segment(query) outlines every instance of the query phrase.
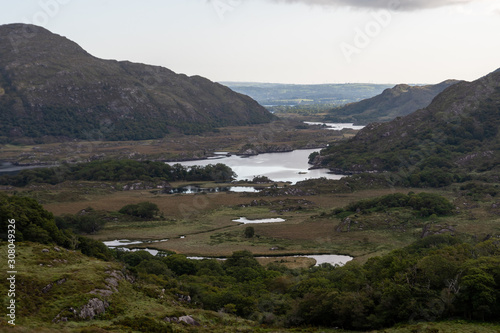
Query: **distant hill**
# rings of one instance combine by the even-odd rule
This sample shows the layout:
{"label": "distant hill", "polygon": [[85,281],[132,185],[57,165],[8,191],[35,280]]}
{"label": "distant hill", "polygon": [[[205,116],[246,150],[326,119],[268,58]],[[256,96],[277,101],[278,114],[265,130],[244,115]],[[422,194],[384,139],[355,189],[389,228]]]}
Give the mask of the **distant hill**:
{"label": "distant hill", "polygon": [[[453,171],[453,177],[460,175],[468,178],[477,173],[491,174],[489,180],[498,178],[500,173],[500,69],[473,82],[461,82],[451,86],[435,97],[430,105],[407,116],[385,123],[372,123],[359,132],[353,139],[332,145],[322,151],[320,156],[312,156],[316,165],[327,166],[336,172],[347,173],[370,171],[400,171],[409,182],[418,183],[425,178],[427,183],[444,184],[450,181],[448,171]],[[447,177],[442,182],[440,177]]]}
{"label": "distant hill", "polygon": [[21,24],[0,25],[0,142],[27,140],[35,142],[70,139],[93,139],[124,140],[162,138],[167,132],[178,131],[189,134],[212,130],[217,127],[263,123],[273,120],[274,116],[249,97],[237,93],[222,85],[202,77],[177,74],[165,68],[123,61],[103,60],[92,56],[75,43],[40,27]]}
{"label": "distant hill", "polygon": [[314,84],[310,85],[304,84],[253,83],[247,82],[220,82],[223,84],[240,93],[250,96],[261,104],[267,106],[286,105],[290,106],[297,105],[324,104],[339,105],[355,102],[380,94],[384,89],[394,86],[385,84],[366,84],[362,83],[342,84]]}
{"label": "distant hill", "polygon": [[400,84],[388,89],[384,90],[381,94],[374,97],[333,109],[325,117],[325,121],[354,123],[358,125],[365,125],[374,121],[382,122],[389,121],[398,117],[407,115],[430,104],[433,98],[448,87],[461,81],[456,80],[448,80],[435,85],[413,86],[405,84]]}

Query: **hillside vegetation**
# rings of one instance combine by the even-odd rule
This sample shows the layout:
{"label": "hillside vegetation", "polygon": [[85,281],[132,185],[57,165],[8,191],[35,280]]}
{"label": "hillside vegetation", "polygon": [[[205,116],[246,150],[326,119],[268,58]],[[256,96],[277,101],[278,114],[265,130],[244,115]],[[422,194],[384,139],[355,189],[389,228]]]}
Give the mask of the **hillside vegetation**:
{"label": "hillside vegetation", "polygon": [[[111,251],[99,242],[80,237],[75,243],[63,246],[48,239],[41,244],[19,239],[16,243],[17,273],[16,278],[17,328],[24,330],[74,332],[237,332],[247,331],[268,332],[312,331],[343,332],[338,328],[365,331],[409,323],[408,327],[398,327],[400,331],[427,332],[438,327],[441,332],[485,332],[498,330],[497,320],[500,276],[499,245],[497,237],[485,240],[477,240],[468,236],[432,235],[382,256],[374,257],[363,263],[353,261],[340,268],[326,264],[308,269],[293,269],[276,262],[263,267],[248,251],[236,251],[223,262],[214,259],[192,260],[169,251],[154,256],[146,252]],[[23,211],[27,221],[39,221],[38,216],[44,216],[44,223],[53,224],[53,217],[31,199],[0,196],[0,215],[20,216]],[[361,208],[361,212],[382,206],[395,208],[413,205],[412,199],[426,200],[431,208],[441,207],[445,201],[438,196],[395,196],[355,203],[344,209]],[[1,241],[1,259],[5,260],[7,242]],[[2,330],[11,331],[6,321],[3,317],[0,323]],[[421,322],[449,320],[453,322],[417,324]],[[471,325],[467,320],[480,320],[482,325]],[[1,284],[1,292],[7,294],[5,284]],[[15,203],[20,211],[8,208]],[[67,235],[71,233],[66,230],[60,231]]]}
{"label": "hillside vegetation", "polygon": [[367,126],[350,140],[333,144],[316,156],[311,156],[312,162],[319,166],[328,167],[339,173],[354,173],[370,171],[381,172],[396,172],[386,176],[401,185],[412,186],[445,186],[453,182],[473,179],[484,180],[497,180],[500,172],[500,69],[474,82],[462,82],[452,86],[438,95],[428,107],[387,123],[374,123]]}

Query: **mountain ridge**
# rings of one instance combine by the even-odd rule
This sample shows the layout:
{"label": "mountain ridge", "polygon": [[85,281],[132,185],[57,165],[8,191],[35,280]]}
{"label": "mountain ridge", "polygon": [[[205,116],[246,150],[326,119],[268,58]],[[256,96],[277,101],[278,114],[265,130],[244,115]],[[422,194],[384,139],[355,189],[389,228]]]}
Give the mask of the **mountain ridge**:
{"label": "mountain ridge", "polygon": [[381,94],[358,102],[348,104],[331,110],[324,118],[325,121],[342,122],[351,122],[360,125],[365,125],[371,122],[380,122],[389,121],[398,117],[407,115],[430,104],[434,97],[450,86],[459,82],[458,80],[446,80],[442,82],[434,85],[423,85],[413,86],[406,84],[398,84],[391,88],[385,89]]}
{"label": "mountain ridge", "polygon": [[218,127],[266,123],[277,118],[248,96],[237,93],[226,87],[202,77],[177,74],[167,68],[123,61],[100,59],[91,55],[77,44],[66,38],[52,33],[44,28],[31,25],[11,24],[0,26],[0,93],[1,141],[8,142],[13,140],[38,141],[81,139],[131,140],[160,138],[171,131],[192,134],[213,130]]}

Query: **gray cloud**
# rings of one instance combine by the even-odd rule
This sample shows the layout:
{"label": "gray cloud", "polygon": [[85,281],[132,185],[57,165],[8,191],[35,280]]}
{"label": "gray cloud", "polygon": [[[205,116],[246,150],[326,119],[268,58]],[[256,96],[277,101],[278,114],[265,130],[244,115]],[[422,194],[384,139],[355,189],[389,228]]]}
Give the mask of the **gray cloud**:
{"label": "gray cloud", "polygon": [[359,8],[380,9],[386,9],[404,11],[410,11],[435,8],[453,5],[470,3],[476,1],[482,1],[480,0],[271,0],[280,3],[303,3],[313,5],[315,5]]}

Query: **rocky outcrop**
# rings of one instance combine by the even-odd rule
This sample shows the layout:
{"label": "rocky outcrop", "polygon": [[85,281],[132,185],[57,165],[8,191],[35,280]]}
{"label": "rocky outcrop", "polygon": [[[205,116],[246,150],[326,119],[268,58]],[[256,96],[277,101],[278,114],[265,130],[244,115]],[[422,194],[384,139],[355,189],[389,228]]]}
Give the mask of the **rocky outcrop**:
{"label": "rocky outcrop", "polygon": [[109,303],[98,298],[92,298],[87,304],[82,307],[78,314],[78,317],[82,319],[90,319],[90,320],[99,315],[104,313],[107,308],[109,307]]}
{"label": "rocky outcrop", "polygon": [[188,325],[195,326],[201,326],[194,318],[188,315],[184,315],[186,316],[176,317],[166,317],[165,316],[164,321],[171,323],[184,323]]}
{"label": "rocky outcrop", "polygon": [[[118,291],[120,281],[125,280],[133,284],[134,278],[117,270],[109,270],[105,273],[109,276],[105,278],[105,289],[99,288],[95,289],[89,292],[88,294],[100,296],[98,297],[93,297],[84,305],[79,308],[74,306],[62,310],[52,321],[53,323],[66,322],[70,320],[91,320],[100,315],[103,314],[110,305],[108,302],[109,297]],[[54,283],[51,283],[43,288],[41,292],[46,293],[50,291],[54,285]],[[66,277],[55,282],[56,284],[61,284],[67,282]]]}
{"label": "rocky outcrop", "polygon": [[42,293],[47,293],[53,288],[54,284],[59,285],[61,285],[67,281],[67,279],[65,278],[61,279],[56,281],[57,282],[51,283],[50,283],[43,288],[41,289]]}
{"label": "rocky outcrop", "polygon": [[54,323],[66,322],[72,320],[80,319],[81,320],[91,320],[100,315],[104,313],[109,306],[109,304],[107,301],[96,298],[92,298],[83,306],[78,310],[73,307],[70,307],[61,311],[52,321]]}
{"label": "rocky outcrop", "polygon": [[455,233],[455,229],[453,226],[445,225],[436,225],[426,224],[423,228],[421,236],[421,238],[424,238],[433,235],[448,233],[453,235]]}

